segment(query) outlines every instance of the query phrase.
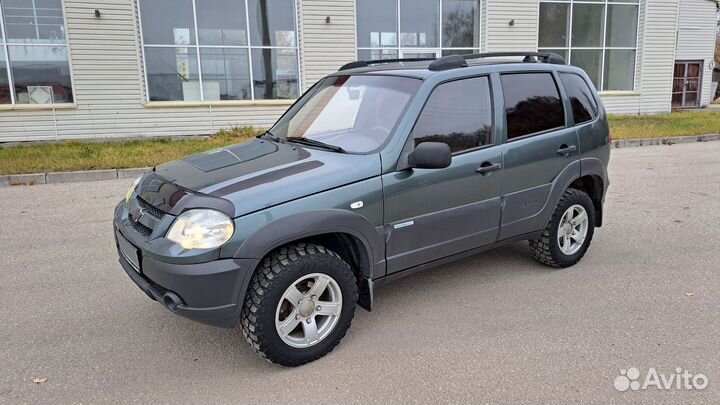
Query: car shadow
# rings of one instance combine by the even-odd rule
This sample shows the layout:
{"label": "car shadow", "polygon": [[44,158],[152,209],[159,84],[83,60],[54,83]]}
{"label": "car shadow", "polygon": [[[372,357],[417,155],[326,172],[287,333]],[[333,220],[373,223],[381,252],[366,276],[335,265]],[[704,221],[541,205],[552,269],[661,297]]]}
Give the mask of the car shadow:
{"label": "car shadow", "polygon": [[[416,273],[389,283],[375,291],[375,299],[373,311],[369,313],[358,308],[353,325],[340,347],[353,347],[353,341],[372,340],[373,329],[379,324],[387,322],[387,318],[394,318],[401,315],[406,308],[425,305],[429,296],[437,298],[450,297],[457,291],[471,286],[479,288],[495,288],[520,277],[543,274],[557,270],[541,265],[530,256],[527,242],[518,242],[454,262]],[[168,311],[157,305],[153,305],[153,315],[163,319],[163,323],[172,323],[173,336],[169,337],[194,352],[192,361],[205,361],[213,363],[214,367],[229,372],[238,368],[251,368],[260,373],[276,374],[279,370],[294,370],[271,364],[258,357],[246,342],[239,325],[232,329],[215,328],[177,317],[171,317]],[[334,356],[330,355],[313,363],[328,361]],[[202,346],[198,349],[198,341],[211,342]]]}

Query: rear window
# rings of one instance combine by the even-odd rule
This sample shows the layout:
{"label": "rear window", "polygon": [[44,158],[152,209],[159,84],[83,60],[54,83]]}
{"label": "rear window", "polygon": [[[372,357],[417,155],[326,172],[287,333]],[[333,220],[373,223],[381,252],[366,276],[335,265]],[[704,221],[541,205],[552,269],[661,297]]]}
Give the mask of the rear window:
{"label": "rear window", "polygon": [[580,124],[592,120],[597,114],[597,105],[592,93],[585,80],[580,76],[576,74],[566,73],[561,73],[560,77],[571,104],[575,125]]}
{"label": "rear window", "polygon": [[515,138],[565,126],[564,110],[557,86],[551,73],[521,73],[519,74],[505,74],[501,76],[507,120],[507,131],[509,140]]}

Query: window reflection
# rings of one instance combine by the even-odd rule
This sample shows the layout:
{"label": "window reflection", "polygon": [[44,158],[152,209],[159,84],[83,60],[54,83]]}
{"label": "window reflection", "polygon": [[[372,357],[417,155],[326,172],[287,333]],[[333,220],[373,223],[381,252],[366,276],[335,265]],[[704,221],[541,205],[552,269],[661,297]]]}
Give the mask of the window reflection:
{"label": "window reflection", "polygon": [[73,97],[70,73],[66,47],[44,46],[30,46],[26,45],[18,46],[12,45],[8,47],[14,87],[16,94],[16,104],[39,104],[68,103],[73,102]]}
{"label": "window reflection", "polygon": [[444,0],[442,4],[442,25],[443,47],[450,48],[479,48],[480,19],[479,6],[479,1],[475,0]]}
{"label": "window reflection", "polygon": [[555,128],[565,126],[564,110],[555,81],[550,73],[525,73],[523,74],[505,74],[501,76],[507,119],[507,138],[511,139],[517,137],[540,132]]}
{"label": "window reflection", "polygon": [[194,48],[147,48],[145,54],[146,69],[148,78],[148,88],[150,101],[200,101],[200,86],[196,52]]}
{"label": "window reflection", "polygon": [[295,50],[291,49],[269,49],[252,49],[254,90],[256,99],[293,99],[298,97],[297,54]]}
{"label": "window reflection", "polygon": [[296,43],[295,12],[293,0],[248,0],[248,4],[250,25],[250,41],[252,46],[266,46],[295,47]]}
{"label": "window reflection", "polygon": [[69,103],[74,101],[66,41],[62,4],[62,0],[1,0],[0,4],[6,37],[0,32],[0,104],[11,104],[14,98],[16,104],[38,104]]}
{"label": "window reflection", "polygon": [[247,100],[251,99],[249,66],[248,61],[248,51],[245,49],[225,48],[201,48],[201,66],[203,75],[204,91],[204,98],[207,100]]}
{"label": "window reflection", "polygon": [[562,1],[548,0],[540,0],[538,42],[541,51],[549,51],[564,55],[569,63],[585,70],[598,90],[634,90],[638,25],[639,0],[566,0]]}
{"label": "window reflection", "polygon": [[8,43],[14,43],[65,44],[65,31],[61,0],[5,0],[1,1]]}
{"label": "window reflection", "polygon": [[219,45],[242,46],[247,45],[247,33],[245,9],[241,2],[234,0],[196,0],[199,41],[200,45]]}
{"label": "window reflection", "polygon": [[459,80],[443,84],[437,87],[430,96],[413,130],[413,137],[416,145],[425,142],[442,142],[448,144],[452,152],[458,152],[491,143],[492,129],[492,104],[487,76],[469,79]]}
{"label": "window reflection", "polygon": [[567,73],[561,73],[560,77],[571,104],[575,125],[592,120],[597,113],[597,105],[591,92],[585,80],[579,75]]}
{"label": "window reflection", "polygon": [[420,54],[428,54],[434,57],[439,55],[473,53],[479,53],[480,35],[480,0],[356,0],[356,15],[358,58],[362,60],[372,60],[396,58],[407,58]]}
{"label": "window reflection", "polygon": [[10,104],[12,100],[10,90],[9,80],[7,72],[6,60],[4,50],[0,48],[0,104]]}
{"label": "window reflection", "polygon": [[439,0],[426,0],[422,1],[414,0],[400,0],[400,46],[413,48],[418,47],[438,47],[439,4]]}
{"label": "window reflection", "polygon": [[[148,85],[149,101],[245,100],[256,99],[292,99],[297,97],[299,92],[299,72],[298,63],[295,0],[141,0],[141,14]],[[195,30],[197,25],[197,41]]]}

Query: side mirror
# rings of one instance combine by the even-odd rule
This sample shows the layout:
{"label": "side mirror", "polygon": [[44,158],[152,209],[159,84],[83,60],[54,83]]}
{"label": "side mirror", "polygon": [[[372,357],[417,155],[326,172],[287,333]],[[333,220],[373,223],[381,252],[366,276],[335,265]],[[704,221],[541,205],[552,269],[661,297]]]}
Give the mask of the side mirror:
{"label": "side mirror", "polygon": [[408,155],[408,165],[413,168],[430,169],[440,169],[450,166],[452,158],[452,154],[450,148],[446,143],[436,142],[423,142],[416,146],[414,150]]}

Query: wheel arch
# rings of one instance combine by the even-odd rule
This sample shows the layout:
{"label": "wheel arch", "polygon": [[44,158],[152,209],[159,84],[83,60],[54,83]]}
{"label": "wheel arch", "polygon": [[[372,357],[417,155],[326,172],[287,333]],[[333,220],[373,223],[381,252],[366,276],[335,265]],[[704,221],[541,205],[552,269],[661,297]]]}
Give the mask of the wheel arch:
{"label": "wheel arch", "polygon": [[572,182],[569,187],[585,192],[589,196],[592,201],[595,212],[595,227],[601,227],[603,220],[603,206],[604,184],[602,179],[599,175],[592,174],[579,177]]}
{"label": "wheel arch", "polygon": [[[238,258],[251,258],[255,260],[247,278],[249,280],[263,259],[269,254],[280,247],[290,244],[305,242],[323,245],[341,256],[351,267],[356,276],[360,296],[358,302],[361,307],[371,311],[372,303],[372,279],[376,272],[382,273],[382,267],[385,263],[384,258],[383,241],[373,225],[361,215],[338,209],[317,210],[285,217],[271,223],[255,233],[242,244],[234,256]],[[243,285],[241,298],[245,293],[248,285]],[[297,231],[289,233],[288,229]]]}

